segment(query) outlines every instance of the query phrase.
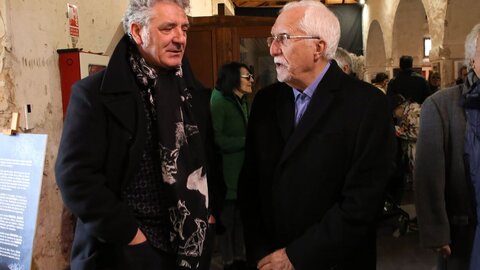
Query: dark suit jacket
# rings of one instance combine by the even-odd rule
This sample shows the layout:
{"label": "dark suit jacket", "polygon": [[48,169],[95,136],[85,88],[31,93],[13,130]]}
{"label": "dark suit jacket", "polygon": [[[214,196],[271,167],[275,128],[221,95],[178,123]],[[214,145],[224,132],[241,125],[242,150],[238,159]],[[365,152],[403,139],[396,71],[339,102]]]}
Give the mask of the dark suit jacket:
{"label": "dark suit jacket", "polygon": [[375,220],[379,213],[384,199],[384,192],[394,154],[394,137],[391,113],[388,108],[386,97],[374,87],[345,75],[333,61],[331,66],[318,86],[306,111],[298,125],[294,128],[294,105],[292,89],[284,84],[276,84],[261,91],[256,95],[252,108],[248,132],[245,165],[239,185],[239,197],[244,225],[248,260],[253,263],[277,249],[286,247],[287,254],[296,270],[329,269],[335,266],[339,269],[375,268]]}
{"label": "dark suit jacket", "polygon": [[[146,136],[146,118],[139,90],[129,64],[127,55],[128,37],[125,36],[116,47],[106,70],[81,80],[74,85],[66,117],[55,170],[57,181],[65,204],[78,218],[72,252],[71,269],[112,269],[120,250],[132,240],[137,230],[137,221],[128,207],[121,199],[121,192],[126,183],[132,179],[139,167],[139,161],[144,147]],[[192,90],[194,114],[205,146],[207,161],[210,165],[214,162],[215,155],[209,109],[209,90],[199,89],[186,62],[183,75],[187,85]],[[218,166],[208,166],[208,176],[210,196],[210,201],[214,211],[219,198],[224,198],[224,188],[220,170],[215,170]]]}
{"label": "dark suit jacket", "polygon": [[431,94],[428,83],[424,77],[410,69],[407,70],[401,70],[396,77],[389,82],[387,90],[387,95],[392,96],[396,94],[401,94],[405,98],[409,100],[417,103],[422,104],[426,98]]}

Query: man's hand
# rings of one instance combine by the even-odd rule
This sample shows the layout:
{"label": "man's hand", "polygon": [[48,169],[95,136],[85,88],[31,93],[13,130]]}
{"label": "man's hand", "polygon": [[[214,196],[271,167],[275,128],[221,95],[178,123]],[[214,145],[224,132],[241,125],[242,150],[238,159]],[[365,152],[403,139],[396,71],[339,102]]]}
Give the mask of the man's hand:
{"label": "man's hand", "polygon": [[142,231],[139,229],[137,229],[137,232],[135,236],[128,245],[137,245],[142,243],[146,241],[146,238]]}
{"label": "man's hand", "polygon": [[449,257],[451,254],[451,250],[449,245],[447,244],[448,245],[444,245],[439,247],[434,250],[439,253],[445,258]]}
{"label": "man's hand", "polygon": [[282,248],[268,255],[262,259],[258,262],[257,267],[260,270],[294,270],[294,268],[289,259],[286,253],[285,248]]}

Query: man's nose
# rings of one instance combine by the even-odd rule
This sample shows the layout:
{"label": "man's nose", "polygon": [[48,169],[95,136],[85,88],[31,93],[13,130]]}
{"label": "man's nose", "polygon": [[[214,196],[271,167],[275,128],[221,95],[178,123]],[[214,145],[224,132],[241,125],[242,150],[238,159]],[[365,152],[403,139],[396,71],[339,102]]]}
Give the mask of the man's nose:
{"label": "man's nose", "polygon": [[277,42],[274,40],[271,44],[270,49],[269,47],[270,51],[270,55],[272,56],[276,56],[281,54],[282,52],[280,47],[279,42]]}
{"label": "man's nose", "polygon": [[173,40],[175,43],[184,44],[186,43],[187,35],[186,31],[185,31],[181,28],[176,28],[175,27]]}

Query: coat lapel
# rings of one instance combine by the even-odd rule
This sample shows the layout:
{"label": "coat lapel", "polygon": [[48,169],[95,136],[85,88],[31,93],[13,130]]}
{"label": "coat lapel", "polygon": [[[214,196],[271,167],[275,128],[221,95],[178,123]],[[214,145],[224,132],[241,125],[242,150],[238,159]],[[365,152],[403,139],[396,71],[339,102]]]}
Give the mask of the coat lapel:
{"label": "coat lapel", "polygon": [[294,124],[294,116],[295,112],[294,101],[294,96],[291,87],[283,83],[278,83],[278,85],[273,87],[279,87],[278,91],[281,93],[277,96],[276,105],[276,109],[277,123],[280,129],[280,132],[284,140],[287,141],[291,134],[293,130]]}
{"label": "coat lapel", "polygon": [[[334,98],[334,91],[339,89],[339,81],[335,78],[338,78],[338,72],[342,72],[337,65],[332,62],[331,66],[319,84],[302,118],[285,145],[279,164],[283,163],[303,141],[317,123],[326,113]],[[293,119],[294,112],[291,113]]]}
{"label": "coat lapel", "polygon": [[137,112],[141,107],[140,95],[134,92],[139,90],[128,62],[127,54],[129,41],[127,36],[124,37],[117,46],[110,60],[103,79],[100,92],[101,92],[102,98],[106,107],[118,122],[123,127],[133,134],[137,129],[136,122],[140,119],[136,119],[136,116],[144,114]]}
{"label": "coat lapel", "polygon": [[143,110],[143,102],[141,99],[140,91],[133,74],[127,57],[129,42],[128,37],[125,35],[119,43],[113,53],[105,72],[100,91],[101,97],[106,108],[117,122],[121,126],[130,132],[132,136],[132,142],[129,157],[127,164],[127,169],[123,183],[125,185],[128,179],[132,179],[133,169],[137,163],[143,150],[146,138],[146,116]]}

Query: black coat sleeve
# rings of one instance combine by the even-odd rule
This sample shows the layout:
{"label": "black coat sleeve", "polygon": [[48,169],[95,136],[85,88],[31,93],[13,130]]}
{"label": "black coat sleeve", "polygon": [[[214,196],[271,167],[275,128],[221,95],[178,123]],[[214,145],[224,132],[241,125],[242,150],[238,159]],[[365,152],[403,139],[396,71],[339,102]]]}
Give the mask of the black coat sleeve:
{"label": "black coat sleeve", "polygon": [[[109,185],[104,167],[107,159],[110,136],[115,136],[119,140],[123,134],[108,134],[107,129],[108,121],[98,93],[103,72],[97,75],[90,77],[75,84],[72,89],[72,94],[69,104],[55,168],[56,180],[65,204],[71,211],[84,225],[87,232],[101,242],[109,243],[126,244],[130,242],[136,234],[137,228],[136,221],[133,214],[125,203],[121,202],[118,196]],[[122,181],[118,179],[118,184]]]}

